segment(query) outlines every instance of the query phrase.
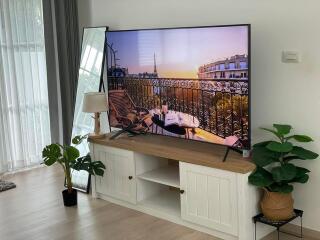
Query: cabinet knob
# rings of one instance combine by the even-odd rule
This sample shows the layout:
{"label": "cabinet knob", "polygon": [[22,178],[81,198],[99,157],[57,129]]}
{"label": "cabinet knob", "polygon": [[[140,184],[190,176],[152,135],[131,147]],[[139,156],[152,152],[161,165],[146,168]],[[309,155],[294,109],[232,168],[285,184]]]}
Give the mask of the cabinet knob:
{"label": "cabinet knob", "polygon": [[185,191],[184,190],[180,190],[180,192],[182,195]]}
{"label": "cabinet knob", "polygon": [[134,178],[131,176],[128,177],[130,181],[131,180]]}

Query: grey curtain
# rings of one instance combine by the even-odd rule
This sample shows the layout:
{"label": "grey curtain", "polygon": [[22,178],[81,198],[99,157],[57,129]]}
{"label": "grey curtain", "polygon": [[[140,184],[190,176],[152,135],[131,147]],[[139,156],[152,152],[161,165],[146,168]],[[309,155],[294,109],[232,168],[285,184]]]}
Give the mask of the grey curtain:
{"label": "grey curtain", "polygon": [[[52,140],[57,142],[62,140],[64,144],[70,143],[71,137],[75,103],[77,86],[78,74],[80,59],[80,49],[79,30],[78,17],[77,0],[43,0],[45,27],[48,80],[49,102],[51,124]],[[59,136],[59,129],[63,129],[61,130]]]}

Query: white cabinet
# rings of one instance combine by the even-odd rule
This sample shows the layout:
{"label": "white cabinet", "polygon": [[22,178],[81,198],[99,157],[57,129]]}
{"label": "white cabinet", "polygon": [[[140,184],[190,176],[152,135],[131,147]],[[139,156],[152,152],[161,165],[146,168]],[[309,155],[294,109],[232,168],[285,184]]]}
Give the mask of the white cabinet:
{"label": "white cabinet", "polygon": [[99,160],[103,162],[106,167],[106,169],[103,177],[95,177],[95,189],[96,193],[105,195],[122,200],[132,203],[136,204],[136,188],[135,169],[135,165],[134,161],[133,152],[110,147],[101,146],[95,144],[93,147],[93,157],[95,161]]}
{"label": "white cabinet", "polygon": [[180,162],[180,189],[185,191],[181,195],[181,211],[182,219],[193,223],[236,236],[238,232],[237,199],[236,174],[232,172],[191,164]]}
{"label": "white cabinet", "polygon": [[[257,204],[260,198],[259,193],[255,187],[248,184],[249,171],[245,174],[192,164],[180,161],[179,165],[162,156],[145,154],[97,144],[90,144],[90,150],[93,160],[100,160],[105,164],[106,170],[103,177],[92,177],[92,192],[93,196],[140,211],[198,230],[208,233],[221,239],[232,240],[254,240],[254,225],[251,218],[258,213]],[[261,239],[274,229],[261,229],[257,231],[257,239]]]}

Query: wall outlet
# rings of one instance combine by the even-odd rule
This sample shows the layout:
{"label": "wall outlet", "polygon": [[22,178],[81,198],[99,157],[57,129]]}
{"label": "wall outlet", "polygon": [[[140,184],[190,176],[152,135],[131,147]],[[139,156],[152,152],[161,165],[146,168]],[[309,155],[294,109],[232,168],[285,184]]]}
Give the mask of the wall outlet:
{"label": "wall outlet", "polygon": [[251,154],[251,151],[249,150],[243,150],[243,153],[242,151],[243,158],[249,158]]}
{"label": "wall outlet", "polygon": [[283,51],[282,54],[282,62],[285,63],[299,63],[301,61],[299,52],[297,51]]}

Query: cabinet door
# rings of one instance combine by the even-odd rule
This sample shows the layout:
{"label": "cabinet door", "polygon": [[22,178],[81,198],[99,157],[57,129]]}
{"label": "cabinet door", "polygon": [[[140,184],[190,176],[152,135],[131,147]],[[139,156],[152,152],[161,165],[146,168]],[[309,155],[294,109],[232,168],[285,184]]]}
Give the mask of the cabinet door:
{"label": "cabinet door", "polygon": [[106,169],[105,173],[103,177],[96,177],[95,180],[96,192],[104,194],[115,198],[133,203],[136,203],[136,191],[135,168],[133,154],[133,152],[120,149],[116,148],[106,147],[105,146],[95,145],[94,148],[94,160],[98,160],[102,161],[106,165]]}
{"label": "cabinet door", "polygon": [[181,189],[185,191],[181,196],[181,203],[182,219],[216,230],[234,235],[238,234],[237,211],[236,174],[231,172],[186,163],[180,162],[180,181]]}

